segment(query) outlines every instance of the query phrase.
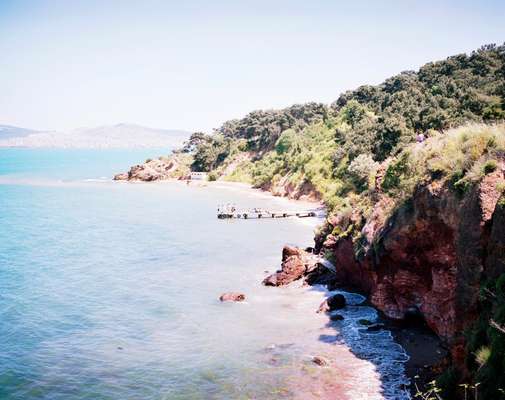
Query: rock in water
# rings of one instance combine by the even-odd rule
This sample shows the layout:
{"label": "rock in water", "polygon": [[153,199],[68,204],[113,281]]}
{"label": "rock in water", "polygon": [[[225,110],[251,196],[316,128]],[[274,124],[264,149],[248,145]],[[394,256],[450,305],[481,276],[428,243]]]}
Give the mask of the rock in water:
{"label": "rock in water", "polygon": [[245,300],[245,295],[241,293],[233,292],[226,292],[228,293],[223,293],[219,298],[219,300],[223,302],[228,301],[237,302],[241,302]]}
{"label": "rock in water", "polygon": [[340,321],[344,319],[344,317],[340,314],[334,314],[330,316],[330,320],[335,321]]}
{"label": "rock in water", "polygon": [[324,300],[321,304],[317,312],[319,313],[323,312],[327,312],[344,308],[346,306],[346,302],[345,297],[341,294],[336,294]]}
{"label": "rock in water", "polygon": [[324,366],[328,365],[328,361],[324,358],[320,356],[315,356],[312,358],[312,362],[320,366]]}
{"label": "rock in water", "polygon": [[314,268],[316,264],[315,258],[304,250],[293,246],[285,246],[283,250],[281,270],[267,277],[263,280],[263,284],[267,286],[280,286],[288,284],[299,279]]}

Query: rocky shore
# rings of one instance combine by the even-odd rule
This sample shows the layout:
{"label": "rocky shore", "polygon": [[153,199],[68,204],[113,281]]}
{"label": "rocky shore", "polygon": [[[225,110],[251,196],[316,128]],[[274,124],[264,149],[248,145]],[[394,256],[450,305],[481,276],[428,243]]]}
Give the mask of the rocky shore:
{"label": "rocky shore", "polygon": [[[379,321],[373,323],[366,320],[361,321],[366,330],[373,331],[385,330],[391,332],[396,342],[402,346],[409,358],[405,365],[405,371],[412,384],[409,389],[414,395],[415,391],[414,381],[421,386],[432,379],[444,369],[450,363],[450,354],[447,345],[429,327],[425,322],[414,314],[400,320],[391,318],[381,312]],[[326,285],[330,291],[339,288],[352,291],[357,289],[344,284],[337,279],[338,274],[332,269],[328,267],[328,261],[306,250],[290,246],[285,246],[282,252],[281,269],[263,279],[263,284],[267,286],[283,286],[299,280],[308,285]],[[327,314],[329,321],[340,321],[345,318],[337,311],[346,307],[346,301],[343,295],[337,294],[327,298],[315,312]],[[362,303],[362,307],[374,306],[369,300]]]}
{"label": "rocky shore", "polygon": [[143,163],[132,166],[127,172],[117,174],[112,178],[117,181],[142,181],[146,182],[167,180],[172,179],[184,179],[188,177],[190,173],[188,162],[188,156],[181,154],[179,155],[172,155],[168,157],[161,157],[154,159],[148,159]]}

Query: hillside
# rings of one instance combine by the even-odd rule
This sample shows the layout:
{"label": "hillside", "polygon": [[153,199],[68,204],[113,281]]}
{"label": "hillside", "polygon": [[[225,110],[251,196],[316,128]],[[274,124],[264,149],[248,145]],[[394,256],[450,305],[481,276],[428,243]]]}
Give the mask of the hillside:
{"label": "hillside", "polygon": [[[504,240],[505,164],[505,46],[488,45],[469,54],[462,54],[424,65],[417,71],[403,72],[376,86],[363,86],[343,94],[329,106],[317,103],[297,105],[281,110],[254,111],[241,119],[226,122],[212,134],[194,133],[181,149],[171,156],[133,167],[128,174],[121,174],[117,179],[154,180],[185,176],[191,170],[209,172],[209,179],[247,182],[282,197],[322,199],[331,211],[316,235],[316,251],[324,255],[336,265],[337,275],[333,284],[352,286],[368,295],[372,303],[388,317],[401,320],[412,314],[424,321],[444,342],[452,354],[445,365],[433,366],[434,372],[443,373],[437,383],[443,388],[444,399],[462,397],[459,382],[481,384],[479,399],[497,399],[505,388],[502,371],[505,365],[505,321],[505,244]],[[427,139],[415,144],[418,133],[423,133]]]}
{"label": "hillside", "polygon": [[5,137],[0,129],[0,147],[58,148],[156,148],[169,147],[173,148],[181,145],[189,136],[189,132],[177,130],[154,129],[132,124],[116,124],[116,125],[87,128],[82,128],[66,131],[32,131],[19,128],[9,130],[9,135]]}
{"label": "hillside", "polygon": [[[409,71],[390,78],[378,86],[363,86],[343,94],[330,106],[313,103],[295,106],[282,110],[252,112],[242,119],[225,122],[213,135],[194,135],[192,146],[194,153],[193,170],[215,171],[217,178],[232,180],[249,180],[254,186],[273,190],[296,196],[310,187],[331,205],[339,197],[359,186],[359,182],[349,180],[348,168],[359,155],[361,161],[379,162],[397,154],[405,145],[414,141],[417,132],[425,132],[428,136],[467,122],[490,122],[502,120],[505,116],[505,47],[488,45],[468,55],[456,55],[442,61],[427,64],[415,72]],[[241,160],[231,171],[225,167],[234,161]],[[282,187],[290,189],[283,192]]]}

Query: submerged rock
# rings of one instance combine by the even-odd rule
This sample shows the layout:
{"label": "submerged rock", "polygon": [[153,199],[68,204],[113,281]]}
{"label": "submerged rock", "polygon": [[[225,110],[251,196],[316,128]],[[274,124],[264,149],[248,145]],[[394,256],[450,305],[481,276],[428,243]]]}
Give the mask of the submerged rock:
{"label": "submerged rock", "polygon": [[222,294],[219,298],[220,301],[225,302],[229,301],[234,302],[240,302],[244,301],[246,297],[243,293],[233,292],[227,292]]}
{"label": "submerged rock", "polygon": [[330,320],[335,321],[339,321],[344,320],[344,317],[340,314],[333,314],[330,316]]}
{"label": "submerged rock", "polygon": [[326,366],[328,365],[328,361],[324,358],[320,356],[314,356],[311,361],[317,365],[322,366]]}
{"label": "submerged rock", "polygon": [[322,302],[317,311],[318,313],[327,312],[344,308],[346,305],[346,301],[345,297],[341,294],[335,294],[324,301]]}

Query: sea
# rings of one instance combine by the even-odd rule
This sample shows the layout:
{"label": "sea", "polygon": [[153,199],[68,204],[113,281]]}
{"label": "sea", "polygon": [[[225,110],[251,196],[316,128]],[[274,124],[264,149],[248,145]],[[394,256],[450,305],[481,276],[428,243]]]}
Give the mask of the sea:
{"label": "sea", "polygon": [[[369,331],[359,320],[377,321],[375,309],[362,305],[363,296],[341,291],[328,292],[323,286],[305,286],[300,282],[281,288],[265,287],[261,283],[265,276],[279,268],[283,245],[311,246],[318,219],[220,220],[215,217],[219,204],[234,204],[240,208],[300,208],[300,204],[235,185],[213,184],[186,185],[179,182],[129,183],[112,181],[113,175],[147,159],[168,153],[167,149],[118,150],[0,149],[0,400],[52,400],[303,399],[410,399],[404,387],[408,382],[403,367],[408,357],[387,330]],[[321,302],[332,293],[344,293],[349,304],[339,312],[345,319],[334,322],[316,311]],[[227,291],[243,292],[247,299],[241,303],[221,303],[218,296]],[[312,361],[315,356],[323,357],[328,364],[320,367]]]}

